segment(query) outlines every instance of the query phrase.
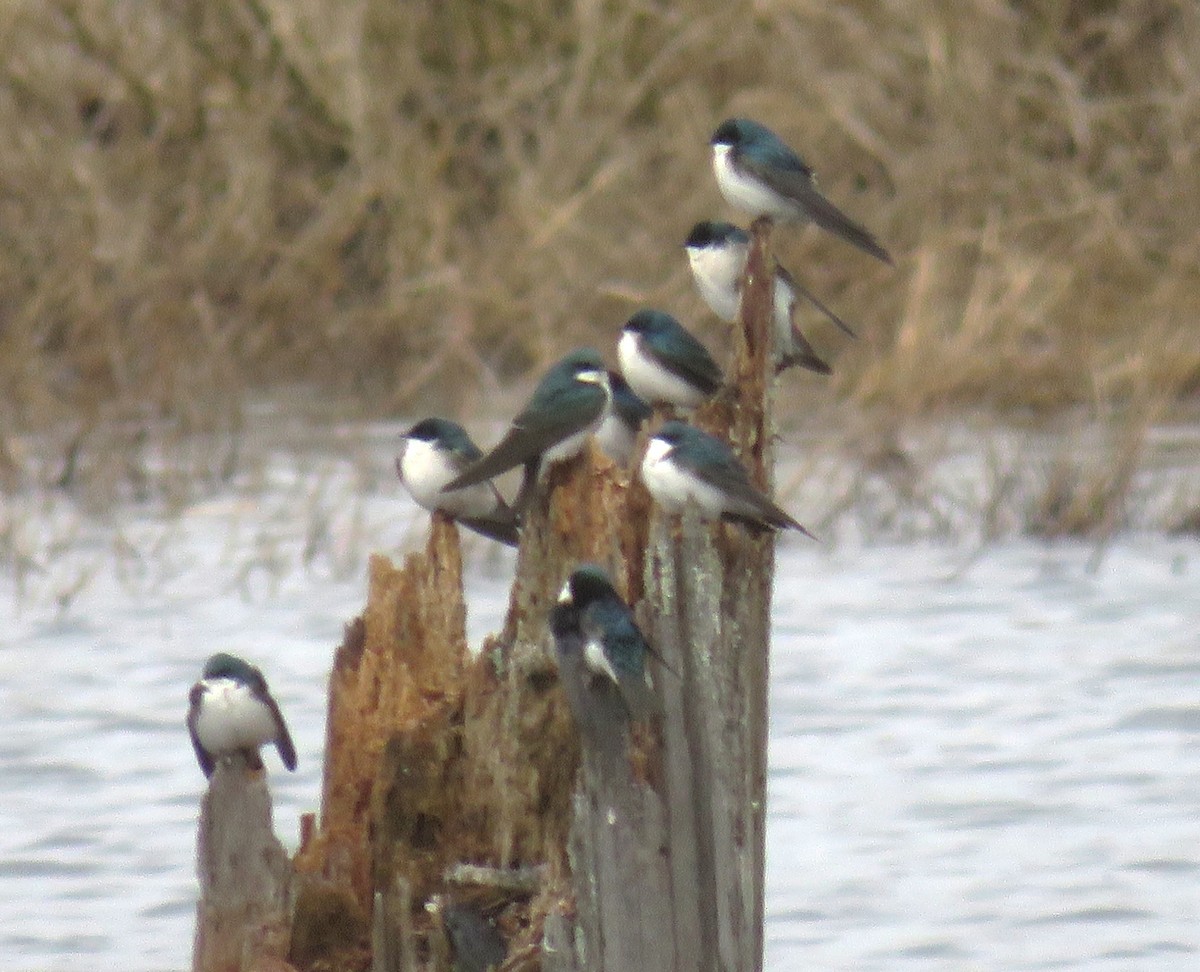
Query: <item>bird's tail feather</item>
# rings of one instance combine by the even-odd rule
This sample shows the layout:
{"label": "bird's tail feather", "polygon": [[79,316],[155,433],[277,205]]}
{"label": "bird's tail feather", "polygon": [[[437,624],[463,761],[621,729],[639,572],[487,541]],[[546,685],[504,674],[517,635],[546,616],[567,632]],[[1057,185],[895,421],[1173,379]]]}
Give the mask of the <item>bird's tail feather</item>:
{"label": "bird's tail feather", "polygon": [[871,232],[841,212],[836,206],[817,191],[813,191],[805,200],[805,212],[817,225],[838,236],[867,253],[890,265],[894,265],[894,261],[886,249],[882,246]]}

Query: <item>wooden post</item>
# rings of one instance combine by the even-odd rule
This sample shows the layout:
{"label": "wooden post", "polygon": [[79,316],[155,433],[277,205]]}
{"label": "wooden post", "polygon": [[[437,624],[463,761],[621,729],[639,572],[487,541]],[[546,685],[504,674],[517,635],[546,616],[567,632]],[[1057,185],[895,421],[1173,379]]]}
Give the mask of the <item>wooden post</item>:
{"label": "wooden post", "polygon": [[[763,953],[767,703],[774,537],[701,522],[692,511],[678,520],[654,514],[640,577],[627,577],[627,588],[645,590],[637,609],[646,635],[674,672],[659,670],[655,676],[664,707],[662,735],[650,764],[662,772],[638,779],[627,761],[606,760],[602,752],[587,750],[574,803],[571,855],[580,934],[572,955],[545,956],[545,969],[614,972],[631,969],[691,972],[762,970]],[[730,395],[706,408],[697,423],[730,440],[760,487],[770,491],[773,468],[770,423],[772,281],[768,222],[754,226]]]}
{"label": "wooden post", "polygon": [[240,753],[218,761],[202,802],[197,845],[198,875],[201,887],[193,954],[193,969],[197,972],[240,972],[267,967],[269,960],[280,960],[287,954],[291,924],[291,863],[272,826],[272,807],[265,771],[251,771]]}
{"label": "wooden post", "polygon": [[[331,674],[324,787],[319,825],[309,827],[296,861],[295,907],[289,959],[297,969],[412,972],[486,965],[504,942],[506,969],[570,972],[742,972],[761,969],[769,627],[774,537],[653,511],[645,489],[590,448],[577,460],[554,467],[535,494],[525,523],[505,628],[472,657],[468,652],[457,527],[435,515],[427,549],[396,569],[385,557],[372,557],[367,607],[348,628]],[[549,609],[567,574],[584,560],[607,567],[669,668],[654,671],[664,719],[603,744],[581,743],[563,696],[547,623]],[[766,224],[754,227],[731,388],[697,416],[698,425],[729,439],[762,488],[770,488],[771,275]]]}

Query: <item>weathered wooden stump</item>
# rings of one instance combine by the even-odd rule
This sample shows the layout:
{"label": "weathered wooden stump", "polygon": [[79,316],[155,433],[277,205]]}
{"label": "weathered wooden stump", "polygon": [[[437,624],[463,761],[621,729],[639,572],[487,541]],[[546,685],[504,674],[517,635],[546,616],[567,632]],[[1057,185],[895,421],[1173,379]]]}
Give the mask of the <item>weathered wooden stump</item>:
{"label": "weathered wooden stump", "polygon": [[[761,969],[769,628],[774,537],[654,512],[642,486],[592,450],[550,471],[528,510],[506,623],[475,657],[467,651],[460,551],[455,526],[435,515],[428,546],[397,570],[386,558],[372,557],[367,605],[336,653],[330,684],[325,772],[319,823],[310,822],[295,861],[294,912],[288,959],[299,970],[433,970],[483,968],[505,946],[504,969],[640,972]],[[559,683],[546,616],[565,577],[583,560],[605,565],[670,669],[653,672],[664,715],[656,725],[637,725],[613,746],[581,745]],[[729,439],[760,485],[769,489],[772,278],[765,225],[754,230],[730,390],[696,416],[697,423]]]}
{"label": "weathered wooden stump", "polygon": [[291,860],[273,832],[271,801],[265,771],[250,771],[241,755],[233,755],[218,761],[202,801],[197,844],[198,870],[201,886],[193,954],[193,969],[197,972],[234,972],[269,967],[287,954],[292,925]]}
{"label": "weathered wooden stump", "polygon": [[[625,970],[749,970],[762,968],[768,674],[774,537],[703,523],[690,513],[678,519],[653,514],[641,557],[627,560],[626,584],[647,637],[673,671],[655,673],[665,715],[650,765],[662,773],[639,777],[626,762],[617,764],[587,751],[575,799],[571,849],[574,895],[580,917],[573,950],[545,957],[544,968],[598,972]],[[728,436],[760,486],[769,490],[772,469],[770,402],[772,276],[766,223],[755,227],[746,279],[735,367],[729,395],[705,408],[696,421],[718,435]]]}

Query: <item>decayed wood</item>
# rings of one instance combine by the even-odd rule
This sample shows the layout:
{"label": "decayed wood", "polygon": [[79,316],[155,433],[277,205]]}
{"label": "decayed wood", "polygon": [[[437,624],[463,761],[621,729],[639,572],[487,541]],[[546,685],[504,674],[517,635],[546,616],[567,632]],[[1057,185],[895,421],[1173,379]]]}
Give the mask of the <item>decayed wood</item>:
{"label": "decayed wood", "polygon": [[[590,448],[581,459],[552,468],[528,509],[505,627],[474,656],[467,653],[460,553],[455,525],[435,515],[427,548],[397,569],[384,557],[372,557],[367,608],[346,631],[331,674],[321,820],[307,830],[295,863],[295,906],[289,959],[298,970],[440,970],[487,962],[495,943],[455,958],[453,940],[483,916],[507,947],[504,968],[602,972],[760,969],[762,960],[763,872],[770,585],[773,567],[773,537],[653,511],[644,488]],[[658,723],[581,737],[566,706],[546,619],[566,575],[584,560],[606,566],[669,667],[654,670],[664,718]],[[697,416],[696,422],[730,440],[761,486],[770,487],[769,396],[771,288],[765,227],[754,230],[731,389]]]}
{"label": "decayed wood", "polygon": [[272,807],[265,771],[251,771],[240,753],[218,761],[202,801],[197,842],[198,875],[201,887],[193,954],[193,969],[197,972],[246,972],[276,962],[275,968],[287,968],[281,958],[287,954],[291,922],[291,862],[272,827]]}
{"label": "decayed wood", "polygon": [[467,657],[458,529],[435,515],[425,553],[411,556],[399,571],[384,556],[371,558],[367,608],[349,627],[336,655],[330,680],[321,817],[315,833],[297,856],[298,894],[291,958],[303,969],[321,961],[333,968],[359,968],[371,949],[371,917],[380,894],[390,909],[400,889],[413,890],[411,879],[421,876],[411,861],[400,864],[386,856],[388,848],[398,840],[435,844],[453,816],[461,781],[454,777],[455,721],[462,705]]}
{"label": "decayed wood", "polygon": [[[656,679],[664,710],[661,739],[650,739],[650,768],[661,768],[662,778],[634,773],[629,759],[615,758],[600,745],[585,746],[583,768],[574,803],[571,855],[579,934],[568,935],[570,954],[547,958],[547,968],[611,972],[622,970],[750,970],[762,968],[769,617],[774,537],[699,521],[693,510],[679,519],[653,514],[644,561],[626,565],[641,576],[625,576],[627,590],[643,590],[638,612],[646,635],[673,671],[658,670]],[[768,225],[755,226],[729,396],[701,412],[697,423],[730,440],[760,486],[769,491],[772,466],[770,419],[772,301]]]}
{"label": "decayed wood", "polygon": [[[609,461],[590,450],[579,460],[554,468],[533,498],[518,560],[518,574],[504,628],[475,658],[467,652],[457,528],[437,516],[426,551],[410,556],[399,571],[383,557],[372,558],[367,610],[349,626],[331,677],[322,819],[297,857],[298,899],[291,957],[298,967],[361,968],[374,951],[374,968],[441,968],[442,930],[425,906],[436,894],[445,897],[447,915],[462,901],[479,900],[502,916],[513,954],[538,955],[542,917],[570,897],[566,846],[579,753],[576,735],[557,684],[557,672],[547,634],[546,615],[567,573],[583,558],[613,565],[620,560],[619,537],[608,527],[626,489]],[[466,862],[521,878],[466,890],[454,866]],[[527,885],[534,866],[541,878],[533,889]]]}

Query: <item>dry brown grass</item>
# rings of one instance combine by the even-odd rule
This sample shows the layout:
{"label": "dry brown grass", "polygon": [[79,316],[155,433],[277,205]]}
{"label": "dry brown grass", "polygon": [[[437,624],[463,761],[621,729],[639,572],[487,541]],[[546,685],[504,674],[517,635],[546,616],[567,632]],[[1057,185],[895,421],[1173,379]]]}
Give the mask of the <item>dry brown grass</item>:
{"label": "dry brown grass", "polygon": [[617,328],[638,305],[657,303],[718,338],[691,287],[679,244],[694,220],[728,214],[711,180],[706,137],[723,116],[747,113],[773,126],[815,164],[831,197],[874,228],[899,258],[894,272],[814,233],[779,235],[784,262],[858,326],[867,339],[848,345],[818,328],[815,341],[838,358],[834,392],[905,414],[957,401],[1001,407],[1123,402],[1145,387],[1172,398],[1200,388],[1200,233],[1200,6],[1192,0],[970,0],[946,6],[899,0],[722,4],[547,0],[517,3],[397,3],[392,0],[217,0],[199,5],[157,0],[15,0],[0,11],[0,233],[0,420],[7,429],[144,414],[167,415],[183,430],[235,424],[244,393],[302,381],[329,395],[354,395],[365,412],[470,408],[570,344],[588,342],[608,351]]}

